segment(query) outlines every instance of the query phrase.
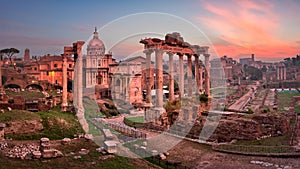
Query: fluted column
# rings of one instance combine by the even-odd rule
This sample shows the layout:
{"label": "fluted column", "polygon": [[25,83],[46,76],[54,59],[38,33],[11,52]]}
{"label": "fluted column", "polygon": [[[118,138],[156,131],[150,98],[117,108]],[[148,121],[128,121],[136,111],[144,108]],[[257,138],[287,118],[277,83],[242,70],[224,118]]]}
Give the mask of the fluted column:
{"label": "fluted column", "polygon": [[67,93],[68,95],[67,90],[67,57],[64,53],[63,56],[63,62],[62,77],[63,78],[62,81],[63,85],[62,98],[62,103],[61,107],[62,111],[66,111],[66,109],[68,105],[67,98]]}
{"label": "fluted column", "polygon": [[151,76],[154,76],[152,75],[151,74],[151,55],[153,51],[151,50],[145,50],[144,52],[146,55],[146,81],[147,85],[146,90],[146,103],[150,103],[152,102],[151,89]]}
{"label": "fluted column", "polygon": [[191,55],[187,55],[188,61],[188,68],[187,72],[188,78],[188,96],[191,97],[192,95],[192,60],[191,56],[192,57]]}
{"label": "fluted column", "polygon": [[184,96],[184,74],[183,59],[183,55],[181,54],[179,54],[179,85],[180,97],[183,98]]}
{"label": "fluted column", "polygon": [[163,107],[163,67],[162,58],[163,50],[159,49],[157,49],[155,50],[156,58],[156,80],[157,84],[156,93],[156,97],[157,101],[156,102],[156,106],[159,108]]}
{"label": "fluted column", "polygon": [[194,62],[195,66],[195,74],[196,88],[196,94],[199,94],[199,84],[200,86],[199,79],[199,59],[198,55],[193,56],[195,57],[195,62],[194,60],[195,64]]}
{"label": "fluted column", "polygon": [[169,71],[170,77],[169,92],[169,101],[173,101],[175,99],[174,92],[174,68],[173,57],[173,53],[169,52],[168,55],[169,53]]}
{"label": "fluted column", "polygon": [[211,55],[207,54],[204,54],[205,58],[206,75],[205,78],[205,92],[209,97],[210,95],[210,69],[209,56]]}

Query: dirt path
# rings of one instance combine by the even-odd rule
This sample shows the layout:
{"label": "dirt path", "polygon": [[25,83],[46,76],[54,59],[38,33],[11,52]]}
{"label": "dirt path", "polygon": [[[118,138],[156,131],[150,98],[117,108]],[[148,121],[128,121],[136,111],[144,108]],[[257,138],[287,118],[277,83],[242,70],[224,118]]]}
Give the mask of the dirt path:
{"label": "dirt path", "polygon": [[224,169],[276,169],[280,168],[299,169],[300,167],[300,162],[298,158],[275,158],[267,157],[247,156],[231,154],[222,153],[213,151],[209,146],[191,142],[187,141],[182,141],[172,149],[169,151],[170,155],[166,160],[179,161],[183,164],[189,167],[203,169],[203,168],[208,169],[215,169],[219,168]]}
{"label": "dirt path", "polygon": [[[254,94],[255,89],[256,91],[257,86],[255,85],[251,85],[247,86],[247,88],[248,92],[245,94],[240,98],[233,104],[228,108],[230,109],[239,111],[243,110],[244,106],[246,105],[249,100],[249,98],[253,96]],[[251,89],[253,88],[254,90]]]}

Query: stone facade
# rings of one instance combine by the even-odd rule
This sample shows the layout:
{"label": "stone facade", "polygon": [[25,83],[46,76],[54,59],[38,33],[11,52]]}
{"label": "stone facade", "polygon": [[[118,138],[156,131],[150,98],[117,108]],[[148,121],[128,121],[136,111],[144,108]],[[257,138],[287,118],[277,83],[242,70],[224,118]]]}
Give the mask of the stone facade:
{"label": "stone facade", "polygon": [[101,86],[103,88],[108,88],[109,84],[109,65],[115,63],[115,59],[112,58],[112,53],[106,54],[105,53],[105,47],[103,42],[100,39],[96,28],[93,37],[89,42],[87,46],[87,51],[86,55],[83,56],[83,75],[84,73],[83,82],[83,86],[86,88],[90,88],[95,87],[95,85]]}
{"label": "stone facade", "polygon": [[130,102],[131,104],[134,103],[140,103],[143,101],[142,88],[142,79],[143,67],[143,63],[145,63],[145,58],[144,58],[140,56],[136,57],[130,58],[124,60],[118,64],[115,64],[113,70],[114,70],[112,78],[112,84],[113,94],[115,99],[119,99]]}
{"label": "stone facade", "polygon": [[[24,65],[24,71],[26,75],[32,77],[38,81],[46,81],[54,85],[59,86],[59,88],[62,88],[63,75],[62,71],[63,65],[63,56],[59,56],[55,55],[56,56],[51,56],[48,54],[36,60],[32,59],[31,61]],[[67,57],[67,64],[68,66],[67,71],[68,79],[73,79],[74,67],[74,58],[72,57]]]}

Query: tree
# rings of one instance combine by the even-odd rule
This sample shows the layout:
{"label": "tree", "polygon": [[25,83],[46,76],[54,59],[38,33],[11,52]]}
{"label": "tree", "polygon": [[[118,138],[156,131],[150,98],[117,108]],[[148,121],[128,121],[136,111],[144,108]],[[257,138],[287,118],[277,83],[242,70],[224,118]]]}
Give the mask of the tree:
{"label": "tree", "polygon": [[6,56],[9,60],[11,65],[12,65],[12,56],[13,58],[14,54],[19,53],[19,50],[14,48],[5,48],[7,49],[3,49],[0,51],[1,55],[1,56],[6,55]]}
{"label": "tree", "polygon": [[261,69],[262,72],[267,72],[267,67],[264,65]]}
{"label": "tree", "polygon": [[247,74],[250,75],[250,79],[253,80],[261,80],[262,78],[262,71],[257,68],[256,68],[252,66],[248,66],[247,69]]}

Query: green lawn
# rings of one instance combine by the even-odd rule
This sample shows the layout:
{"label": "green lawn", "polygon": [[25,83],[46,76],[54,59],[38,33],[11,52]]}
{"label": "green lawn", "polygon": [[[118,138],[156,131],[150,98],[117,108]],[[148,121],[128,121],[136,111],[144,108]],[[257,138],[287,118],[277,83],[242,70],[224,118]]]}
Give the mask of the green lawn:
{"label": "green lawn", "polygon": [[13,110],[11,111],[5,111],[5,112],[0,114],[0,122],[5,123],[12,121],[16,121],[31,120],[39,120],[40,118],[40,116],[38,114],[31,112],[23,110]]}
{"label": "green lawn", "polygon": [[[14,169],[12,168],[25,169],[29,168],[31,169],[45,169],[54,168],[56,169],[71,168],[100,169],[98,168],[105,169],[128,169],[151,168],[160,168],[154,166],[150,164],[145,163],[145,161],[141,159],[133,159],[129,158],[121,157],[114,155],[107,156],[100,153],[96,151],[99,146],[92,142],[86,142],[82,140],[72,140],[71,144],[67,145],[61,145],[54,148],[60,150],[63,154],[67,155],[61,158],[46,159],[34,160],[27,160],[15,159],[7,157],[0,152],[0,169]],[[81,149],[86,149],[90,152],[86,155],[82,155],[78,154]],[[81,159],[75,159],[74,156],[79,155],[81,156]],[[68,155],[72,152],[76,155]]]}
{"label": "green lawn", "polygon": [[248,141],[246,140],[240,140],[235,144],[238,145],[246,145],[251,146],[249,145],[260,146],[288,146],[290,141],[290,134],[284,134],[286,135],[275,137],[270,137],[265,139],[259,140]]}
{"label": "green lawn", "polygon": [[127,119],[133,122],[142,123],[144,123],[144,117],[142,116],[138,116],[134,117],[128,117]]}
{"label": "green lawn", "polygon": [[278,102],[279,111],[282,112],[286,111],[284,109],[284,107],[289,107],[292,100],[292,97],[295,96],[300,96],[300,94],[297,92],[277,92]]}
{"label": "green lawn", "polygon": [[73,113],[69,112],[60,112],[59,107],[55,107],[54,109],[48,111],[42,112],[38,112],[34,113],[32,112],[19,110],[7,111],[0,115],[0,122],[4,122],[9,125],[9,122],[15,121],[32,120],[42,121],[41,122],[44,128],[40,131],[34,133],[14,134],[6,134],[5,137],[11,138],[15,140],[37,140],[43,137],[47,137],[51,139],[62,139],[66,137],[73,138],[74,134],[83,133],[84,132],[76,117]]}
{"label": "green lawn", "polygon": [[34,99],[43,98],[45,97],[42,92],[36,92],[32,91],[34,92],[26,91],[20,91],[19,93],[7,90],[5,91],[8,96],[12,97],[17,96],[21,96],[25,98],[26,99]]}

